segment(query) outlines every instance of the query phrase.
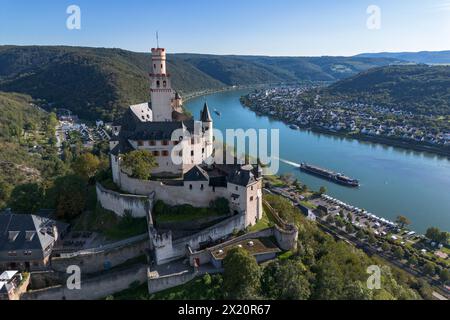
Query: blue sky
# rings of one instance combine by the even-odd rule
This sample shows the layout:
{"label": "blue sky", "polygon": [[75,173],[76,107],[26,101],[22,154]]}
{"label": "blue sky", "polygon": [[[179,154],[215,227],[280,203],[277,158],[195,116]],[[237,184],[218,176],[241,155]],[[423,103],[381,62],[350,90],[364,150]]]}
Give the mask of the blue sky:
{"label": "blue sky", "polygon": [[[166,47],[171,52],[191,52],[198,53],[294,56],[316,55],[351,55],[364,52],[442,50],[450,50],[450,0],[316,0],[312,1],[290,0],[168,0],[161,1],[143,0],[110,1],[104,0],[35,0],[0,0],[0,44],[35,45],[67,45],[105,47],[116,47],[136,51],[147,51],[156,44],[155,31],[160,31],[160,45]],[[81,8],[81,30],[70,30],[66,29],[67,7],[74,4]],[[369,5],[377,5],[381,10],[381,30],[369,30],[365,24],[369,16],[366,11]]]}

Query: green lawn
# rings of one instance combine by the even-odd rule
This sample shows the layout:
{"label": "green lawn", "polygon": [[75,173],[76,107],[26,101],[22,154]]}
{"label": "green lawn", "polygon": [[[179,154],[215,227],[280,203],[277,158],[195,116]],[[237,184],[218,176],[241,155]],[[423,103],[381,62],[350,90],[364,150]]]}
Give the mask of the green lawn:
{"label": "green lawn", "polygon": [[272,216],[265,210],[264,209],[262,219],[261,219],[253,226],[249,228],[249,232],[256,232],[271,227],[275,224],[275,222]]}
{"label": "green lawn", "polygon": [[82,214],[76,221],[73,229],[76,231],[90,231],[97,232],[105,236],[109,240],[115,241],[124,239],[143,234],[147,232],[147,222],[146,218],[119,217],[112,212],[103,209],[98,206],[94,211],[89,211]]}
{"label": "green lawn", "polygon": [[150,295],[148,292],[147,283],[115,294],[107,299],[122,300],[212,300],[221,299],[222,278],[221,275],[207,275],[205,276],[196,278],[186,284],[172,288]]}
{"label": "green lawn", "polygon": [[313,204],[307,201],[301,201],[300,204],[310,209],[315,209],[318,207]]}

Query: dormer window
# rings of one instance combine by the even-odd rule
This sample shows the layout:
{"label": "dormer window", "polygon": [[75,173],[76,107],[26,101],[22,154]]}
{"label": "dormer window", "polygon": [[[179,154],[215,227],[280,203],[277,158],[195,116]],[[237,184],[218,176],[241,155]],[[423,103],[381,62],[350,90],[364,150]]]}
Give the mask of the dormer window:
{"label": "dormer window", "polygon": [[32,241],[36,233],[35,231],[26,231],[25,233],[25,237],[26,241]]}
{"label": "dormer window", "polygon": [[20,233],[20,231],[9,231],[8,234],[8,239],[10,242],[14,242],[17,238]]}

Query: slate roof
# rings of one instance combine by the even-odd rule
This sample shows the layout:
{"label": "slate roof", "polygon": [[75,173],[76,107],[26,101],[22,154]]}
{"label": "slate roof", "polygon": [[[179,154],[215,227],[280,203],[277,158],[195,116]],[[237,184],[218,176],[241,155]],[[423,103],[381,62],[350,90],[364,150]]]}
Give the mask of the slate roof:
{"label": "slate roof", "polygon": [[5,258],[8,251],[17,251],[17,257],[10,257],[14,260],[21,260],[24,250],[29,250],[33,252],[32,256],[27,258],[29,259],[44,258],[44,250],[56,240],[53,234],[53,226],[57,226],[57,222],[47,218],[26,214],[0,214],[0,260]]}
{"label": "slate roof", "polygon": [[197,181],[209,181],[209,186],[220,187],[226,187],[227,183],[231,183],[245,187],[259,180],[257,173],[258,168],[251,165],[238,165],[234,164],[228,165],[225,164],[221,165],[216,164],[211,166],[203,165],[196,165],[184,175],[184,182]]}
{"label": "slate roof", "polygon": [[198,166],[196,165],[190,170],[186,173],[184,175],[184,181],[190,182],[201,181],[208,181],[208,173],[204,170]]}
{"label": "slate roof", "polygon": [[203,122],[212,122],[212,120],[207,103],[205,102],[203,109],[200,114],[200,120]]}

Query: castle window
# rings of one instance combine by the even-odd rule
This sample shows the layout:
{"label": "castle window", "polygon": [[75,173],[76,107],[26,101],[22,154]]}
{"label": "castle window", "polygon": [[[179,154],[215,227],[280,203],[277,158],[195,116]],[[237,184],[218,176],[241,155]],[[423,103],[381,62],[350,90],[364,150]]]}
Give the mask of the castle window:
{"label": "castle window", "polygon": [[191,144],[195,144],[195,139],[193,138],[191,138]]}
{"label": "castle window", "polygon": [[250,198],[250,201],[253,201],[254,197],[252,195]]}
{"label": "castle window", "polygon": [[181,157],[183,156],[183,152],[181,150],[179,153],[180,158]]}
{"label": "castle window", "polygon": [[153,156],[157,157],[158,155],[159,157],[159,151],[154,151],[152,152]]}
{"label": "castle window", "polygon": [[192,150],[191,152],[191,156],[194,156],[194,151]]}
{"label": "castle window", "polygon": [[238,186],[237,187],[236,185],[235,190],[238,191]]}
{"label": "castle window", "polygon": [[189,188],[191,191],[193,187],[192,188],[192,184],[191,185],[190,183]]}
{"label": "castle window", "polygon": [[253,191],[253,186],[251,186],[251,190]]}
{"label": "castle window", "polygon": [[205,153],[205,149],[203,147],[202,149],[202,153]]}
{"label": "castle window", "polygon": [[199,189],[204,190],[204,186],[205,185],[201,184],[201,188]]}
{"label": "castle window", "polygon": [[153,67],[154,67],[155,70],[156,68],[156,64],[155,63]]}
{"label": "castle window", "polygon": [[178,145],[179,143],[179,141],[173,141],[173,145]]}
{"label": "castle window", "polygon": [[166,87],[167,85],[167,81],[163,81],[163,86]]}
{"label": "castle window", "polygon": [[138,146],[143,146],[144,144],[145,143],[141,140],[138,141]]}
{"label": "castle window", "polygon": [[157,143],[153,140],[150,141],[150,146],[155,146],[156,144]]}
{"label": "castle window", "polygon": [[158,88],[160,87],[160,82],[159,79],[156,83]]}
{"label": "castle window", "polygon": [[213,185],[212,190],[214,193],[215,191],[215,187]]}
{"label": "castle window", "polygon": [[162,143],[162,145],[166,146],[170,143],[166,140],[163,140]]}
{"label": "castle window", "polygon": [[163,151],[162,152],[162,156],[166,157],[169,156],[169,152],[165,150]]}

